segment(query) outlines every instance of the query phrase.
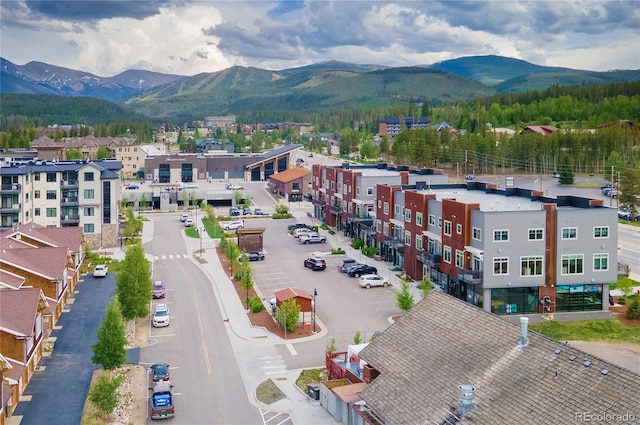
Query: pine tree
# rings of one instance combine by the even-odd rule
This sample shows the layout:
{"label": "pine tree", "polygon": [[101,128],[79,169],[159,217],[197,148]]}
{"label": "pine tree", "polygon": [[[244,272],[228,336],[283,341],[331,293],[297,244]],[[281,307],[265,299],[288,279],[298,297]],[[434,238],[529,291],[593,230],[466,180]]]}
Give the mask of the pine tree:
{"label": "pine tree", "polygon": [[132,245],[128,250],[124,260],[122,269],[117,278],[116,287],[116,294],[121,307],[122,316],[127,320],[146,317],[149,315],[149,304],[151,300],[151,294],[152,288],[150,267],[148,262],[145,257],[144,250],[141,245]]}
{"label": "pine tree", "polygon": [[98,341],[92,345],[93,355],[91,360],[93,364],[99,364],[106,370],[112,370],[122,365],[126,360],[126,346],[127,342],[122,315],[117,305],[113,302],[107,306],[105,317],[97,333],[97,337]]}
{"label": "pine tree", "polygon": [[401,280],[401,289],[396,291],[396,296],[397,304],[399,308],[405,311],[409,311],[415,303],[415,299],[412,293],[411,295],[409,283],[404,276]]}

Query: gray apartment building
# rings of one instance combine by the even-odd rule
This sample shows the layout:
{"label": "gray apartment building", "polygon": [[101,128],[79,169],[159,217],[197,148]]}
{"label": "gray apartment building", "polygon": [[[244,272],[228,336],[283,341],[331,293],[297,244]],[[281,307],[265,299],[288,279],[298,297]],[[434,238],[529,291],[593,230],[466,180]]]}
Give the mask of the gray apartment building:
{"label": "gray apartment building", "polygon": [[0,222],[2,228],[13,228],[28,223],[34,223],[47,227],[82,227],[85,241],[91,248],[116,245],[118,241],[118,201],[121,197],[120,170],[122,166],[121,161],[103,160],[101,161],[68,161],[60,162],[32,161],[25,164],[4,166],[0,168],[1,193],[0,198]]}
{"label": "gray apartment building", "polygon": [[421,184],[410,186],[379,184],[377,189],[376,246],[383,257],[405,271],[412,279],[419,280],[427,276],[444,291],[484,309],[500,314],[542,313],[607,310],[609,285],[617,280],[617,210],[603,205],[603,201],[572,196],[546,197],[542,191],[515,188],[499,189],[493,184],[473,183],[426,187]]}

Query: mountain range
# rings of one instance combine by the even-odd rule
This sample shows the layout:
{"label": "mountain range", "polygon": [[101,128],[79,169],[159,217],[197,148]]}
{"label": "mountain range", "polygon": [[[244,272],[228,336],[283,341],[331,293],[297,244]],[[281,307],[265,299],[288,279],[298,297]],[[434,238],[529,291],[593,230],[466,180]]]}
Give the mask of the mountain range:
{"label": "mountain range", "polygon": [[276,71],[250,67],[233,67],[220,71],[189,76],[165,74],[141,70],[129,70],[112,77],[100,77],[89,73],[37,62],[18,65],[0,57],[0,93],[47,94],[69,97],[87,96],[121,104],[126,108],[153,118],[185,119],[213,115],[234,114],[265,110],[286,117],[290,111],[315,111],[345,109],[356,107],[376,108],[393,106],[399,102],[413,102],[427,99],[433,105],[497,94],[542,90],[554,85],[588,85],[640,80],[640,70],[626,70],[599,72],[536,65],[522,60],[498,56],[474,56],[448,60],[431,65],[393,68],[374,64],[362,65],[336,61],[323,62],[302,67]]}

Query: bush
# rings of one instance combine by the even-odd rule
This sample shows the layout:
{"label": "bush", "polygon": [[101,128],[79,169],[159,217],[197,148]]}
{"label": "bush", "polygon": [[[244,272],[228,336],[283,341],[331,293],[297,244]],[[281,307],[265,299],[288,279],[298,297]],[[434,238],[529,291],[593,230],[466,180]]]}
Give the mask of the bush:
{"label": "bush", "polygon": [[626,304],[626,297],[622,296],[621,295],[618,299],[617,303],[622,305]]}
{"label": "bush", "polygon": [[636,298],[630,305],[627,310],[626,317],[629,319],[640,319],[640,298]]}
{"label": "bush", "polygon": [[341,254],[345,254],[345,251],[341,248],[340,247],[331,250],[331,254],[336,255]]}
{"label": "bush", "polygon": [[328,233],[331,235],[334,235],[335,233],[336,232],[330,229],[328,229]]}
{"label": "bush", "polygon": [[289,213],[282,214],[276,213],[275,213],[271,215],[271,218],[276,219],[288,219],[294,217]]}
{"label": "bush", "polygon": [[255,296],[251,298],[250,298],[249,302],[250,308],[253,313],[257,313],[261,312],[264,308],[264,306],[262,302],[259,297]]}
{"label": "bush", "polygon": [[364,241],[361,239],[355,239],[354,241],[353,239],[351,246],[355,249],[360,249],[364,247]]}
{"label": "bush", "polygon": [[370,258],[373,258],[377,253],[377,249],[374,247],[363,247],[362,250],[361,250],[364,255]]}
{"label": "bush", "polygon": [[323,224],[319,227],[324,230],[328,230],[328,225],[327,227],[326,223],[321,223]]}
{"label": "bush", "polygon": [[104,414],[110,414],[117,407],[119,399],[119,395],[116,391],[123,381],[125,376],[121,376],[113,379],[110,379],[105,376],[99,377],[97,382],[89,394],[89,400],[94,406]]}

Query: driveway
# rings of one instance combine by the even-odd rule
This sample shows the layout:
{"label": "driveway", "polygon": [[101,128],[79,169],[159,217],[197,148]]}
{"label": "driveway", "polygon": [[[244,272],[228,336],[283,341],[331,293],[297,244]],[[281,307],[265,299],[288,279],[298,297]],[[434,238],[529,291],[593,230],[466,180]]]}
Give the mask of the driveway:
{"label": "driveway", "polygon": [[13,417],[6,422],[10,425],[21,418],[20,425],[40,424],[57,425],[79,424],[93,373],[99,367],[91,363],[92,351],[90,346],[96,342],[96,333],[104,318],[106,306],[115,294],[115,275],[111,273],[104,278],[97,279],[87,274],[76,286],[73,303],[67,306],[68,312],[63,313],[50,336],[57,337],[52,356],[41,359],[38,370],[34,374],[23,395],[23,400],[31,397],[31,401],[21,401],[17,407]]}

